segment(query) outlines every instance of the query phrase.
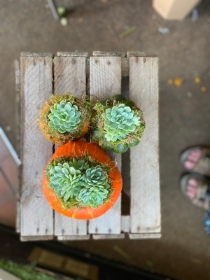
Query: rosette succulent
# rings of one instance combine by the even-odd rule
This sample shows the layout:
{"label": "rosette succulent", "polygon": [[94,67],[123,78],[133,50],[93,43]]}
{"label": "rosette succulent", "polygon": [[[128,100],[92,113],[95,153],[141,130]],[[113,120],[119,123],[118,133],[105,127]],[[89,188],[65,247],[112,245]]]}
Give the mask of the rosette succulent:
{"label": "rosette succulent", "polygon": [[93,138],[102,148],[111,150],[117,153],[121,153],[126,152],[129,148],[138,144],[139,143],[145,128],[145,124],[141,110],[136,107],[134,103],[121,97],[117,95],[111,99],[104,102],[97,102],[94,107],[95,113],[92,118],[92,134]]}
{"label": "rosette succulent", "polygon": [[60,162],[55,161],[48,167],[48,171],[49,186],[55,191],[57,195],[63,202],[64,207],[72,200],[76,205],[85,206],[90,206],[95,208],[101,205],[105,202],[109,196],[111,190],[108,175],[106,169],[96,163],[92,162],[87,159],[80,159],[74,158],[70,160],[65,159]]}
{"label": "rosette succulent", "polygon": [[88,129],[92,112],[92,107],[90,103],[87,99],[83,98],[81,99],[74,97],[70,94],[66,93],[66,94],[51,96],[50,100],[47,102],[42,110],[41,115],[39,119],[39,124],[42,131],[47,138],[54,143],[59,144],[63,144],[69,141],[83,137],[88,131]]}
{"label": "rosette succulent", "polygon": [[73,132],[77,129],[78,126],[81,121],[81,113],[78,108],[78,106],[64,100],[63,100],[59,103],[55,103],[50,109],[51,113],[48,116],[49,120],[48,125],[60,133]]}

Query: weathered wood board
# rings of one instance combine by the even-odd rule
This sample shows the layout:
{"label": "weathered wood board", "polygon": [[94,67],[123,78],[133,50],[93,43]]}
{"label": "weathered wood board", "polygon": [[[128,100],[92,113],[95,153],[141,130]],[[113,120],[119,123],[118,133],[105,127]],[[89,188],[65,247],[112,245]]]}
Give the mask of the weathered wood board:
{"label": "weathered wood board", "polygon": [[131,233],[160,233],[160,189],[159,166],[159,130],[158,107],[158,58],[140,57],[130,57],[129,61],[130,63],[130,99],[135,102],[138,107],[143,111],[146,127],[140,144],[134,147],[130,151],[130,166],[131,188],[131,209],[130,213],[131,219]]}
{"label": "weathered wood board", "polygon": [[[76,57],[69,53],[63,53],[64,57],[60,55],[54,58],[54,94],[62,94],[68,92],[79,98],[86,94],[86,56]],[[54,220],[55,235],[59,237],[59,240],[70,239],[88,239],[89,237],[87,234],[87,221],[82,221],[69,218],[55,212],[55,222]]]}
{"label": "weathered wood board", "polygon": [[42,108],[45,102],[50,96],[52,92],[52,55],[48,54],[44,56],[34,55],[28,56],[23,53],[21,57],[21,86],[22,108],[22,139],[23,143],[22,158],[21,160],[23,164],[22,171],[21,206],[20,204],[21,218],[21,234],[22,238],[30,236],[30,239],[37,238],[42,239],[40,238],[48,239],[53,237],[53,209],[47,204],[42,192],[41,184],[42,174],[48,160],[52,154],[52,144],[40,133],[37,121],[39,117],[41,108]]}
{"label": "weathered wood board", "polygon": [[[104,100],[110,98],[116,94],[121,94],[121,57],[90,57],[90,96],[91,100]],[[121,224],[120,220],[121,214],[121,196],[119,198],[113,207],[106,213],[104,215],[89,222],[89,233],[102,234],[120,234],[121,230]],[[116,159],[118,168],[121,170],[121,155],[112,153],[109,154]]]}

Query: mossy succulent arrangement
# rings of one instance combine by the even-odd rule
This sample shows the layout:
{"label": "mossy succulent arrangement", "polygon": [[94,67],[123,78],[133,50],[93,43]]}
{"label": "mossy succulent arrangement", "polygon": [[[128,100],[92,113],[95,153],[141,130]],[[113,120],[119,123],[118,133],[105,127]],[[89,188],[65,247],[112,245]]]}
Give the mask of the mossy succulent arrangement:
{"label": "mossy succulent arrangement", "polygon": [[119,95],[116,95],[111,99],[101,102],[97,102],[94,107],[94,109],[96,112],[92,118],[92,137],[102,148],[106,149],[111,150],[117,153],[122,153],[126,152],[129,148],[135,146],[139,143],[145,128],[145,123],[143,117],[142,111],[136,107],[134,103],[129,100],[127,100]]}
{"label": "mossy succulent arrangement", "polygon": [[[47,139],[56,144],[60,145],[48,163],[43,176],[43,191],[48,201],[55,210],[67,216],[78,219],[90,219],[95,218],[105,213],[115,203],[119,196],[122,188],[122,178],[120,172],[108,156],[102,149],[112,150],[117,153],[125,153],[129,148],[138,144],[145,128],[145,124],[141,110],[132,102],[123,98],[118,95],[108,100],[100,102],[92,103],[86,98],[77,99],[68,93],[60,95],[52,96],[42,110],[39,122],[40,127]],[[97,144],[85,142],[77,139],[83,138],[88,131],[92,138]]]}
{"label": "mossy succulent arrangement", "polygon": [[95,208],[104,203],[104,202],[109,196],[111,189],[107,172],[107,166],[102,166],[96,162],[87,158],[85,159],[79,159],[75,157],[71,159],[65,158],[58,160],[53,161],[48,167],[47,173],[48,171],[49,184],[51,188],[55,191],[58,196],[62,201],[64,208],[68,207],[70,199],[74,206],[80,207],[81,205],[86,206],[90,206]]}
{"label": "mossy succulent arrangement", "polygon": [[49,101],[47,102],[42,110],[41,115],[39,119],[39,125],[42,131],[48,140],[59,145],[66,143],[66,142],[81,138],[88,132],[88,128],[90,123],[90,119],[92,114],[92,107],[90,102],[85,98],[80,99],[73,96],[69,94],[63,94],[61,95],[52,95]]}

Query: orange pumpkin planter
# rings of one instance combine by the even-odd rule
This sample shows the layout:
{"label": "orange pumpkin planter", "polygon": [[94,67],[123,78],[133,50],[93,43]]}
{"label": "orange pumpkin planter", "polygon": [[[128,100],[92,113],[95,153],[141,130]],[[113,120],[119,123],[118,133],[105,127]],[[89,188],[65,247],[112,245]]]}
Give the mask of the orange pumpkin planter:
{"label": "orange pumpkin planter", "polygon": [[109,210],[113,206],[120,195],[122,188],[122,178],[120,173],[114,162],[109,157],[97,144],[85,142],[81,140],[73,141],[59,147],[50,159],[43,175],[42,186],[43,192],[48,202],[54,210],[66,216],[77,219],[88,220],[99,217]]}

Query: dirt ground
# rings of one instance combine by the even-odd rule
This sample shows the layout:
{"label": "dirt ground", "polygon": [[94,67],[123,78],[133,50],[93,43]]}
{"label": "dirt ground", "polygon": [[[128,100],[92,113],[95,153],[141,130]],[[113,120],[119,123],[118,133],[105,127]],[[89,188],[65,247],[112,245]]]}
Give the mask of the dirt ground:
{"label": "dirt ground", "polygon": [[[179,181],[183,171],[179,163],[179,156],[182,150],[187,147],[200,144],[209,145],[210,141],[210,38],[209,34],[210,26],[210,2],[205,0],[197,7],[199,17],[194,23],[189,15],[184,21],[165,21],[152,9],[152,1],[136,0],[77,0],[55,1],[59,6],[63,6],[71,10],[68,16],[68,25],[64,26],[54,20],[46,0],[21,0],[17,1],[1,0],[0,11],[0,53],[1,57],[0,70],[0,124],[4,129],[13,145],[17,146],[16,136],[17,130],[15,119],[15,104],[16,100],[14,66],[14,60],[19,58],[21,52],[51,52],[55,54],[59,51],[78,51],[91,53],[95,50],[108,51],[129,51],[136,50],[145,52],[148,56],[157,55],[160,59],[159,75],[160,91],[160,151],[161,185],[162,235],[160,240],[126,240],[70,242],[70,245],[105,257],[136,265],[142,268],[179,279],[201,280],[210,279],[209,263],[210,259],[210,237],[205,233],[203,223],[204,212],[189,203],[180,192]],[[125,38],[120,39],[118,34],[135,25],[137,29]],[[174,79],[178,77],[183,78],[183,84],[179,87],[168,83],[168,79]],[[163,34],[158,31],[159,26],[169,28],[169,33]],[[195,77],[199,77],[202,81],[197,84],[193,81]],[[207,91],[202,92],[201,87],[205,87]],[[118,253],[123,251],[128,255]]]}

